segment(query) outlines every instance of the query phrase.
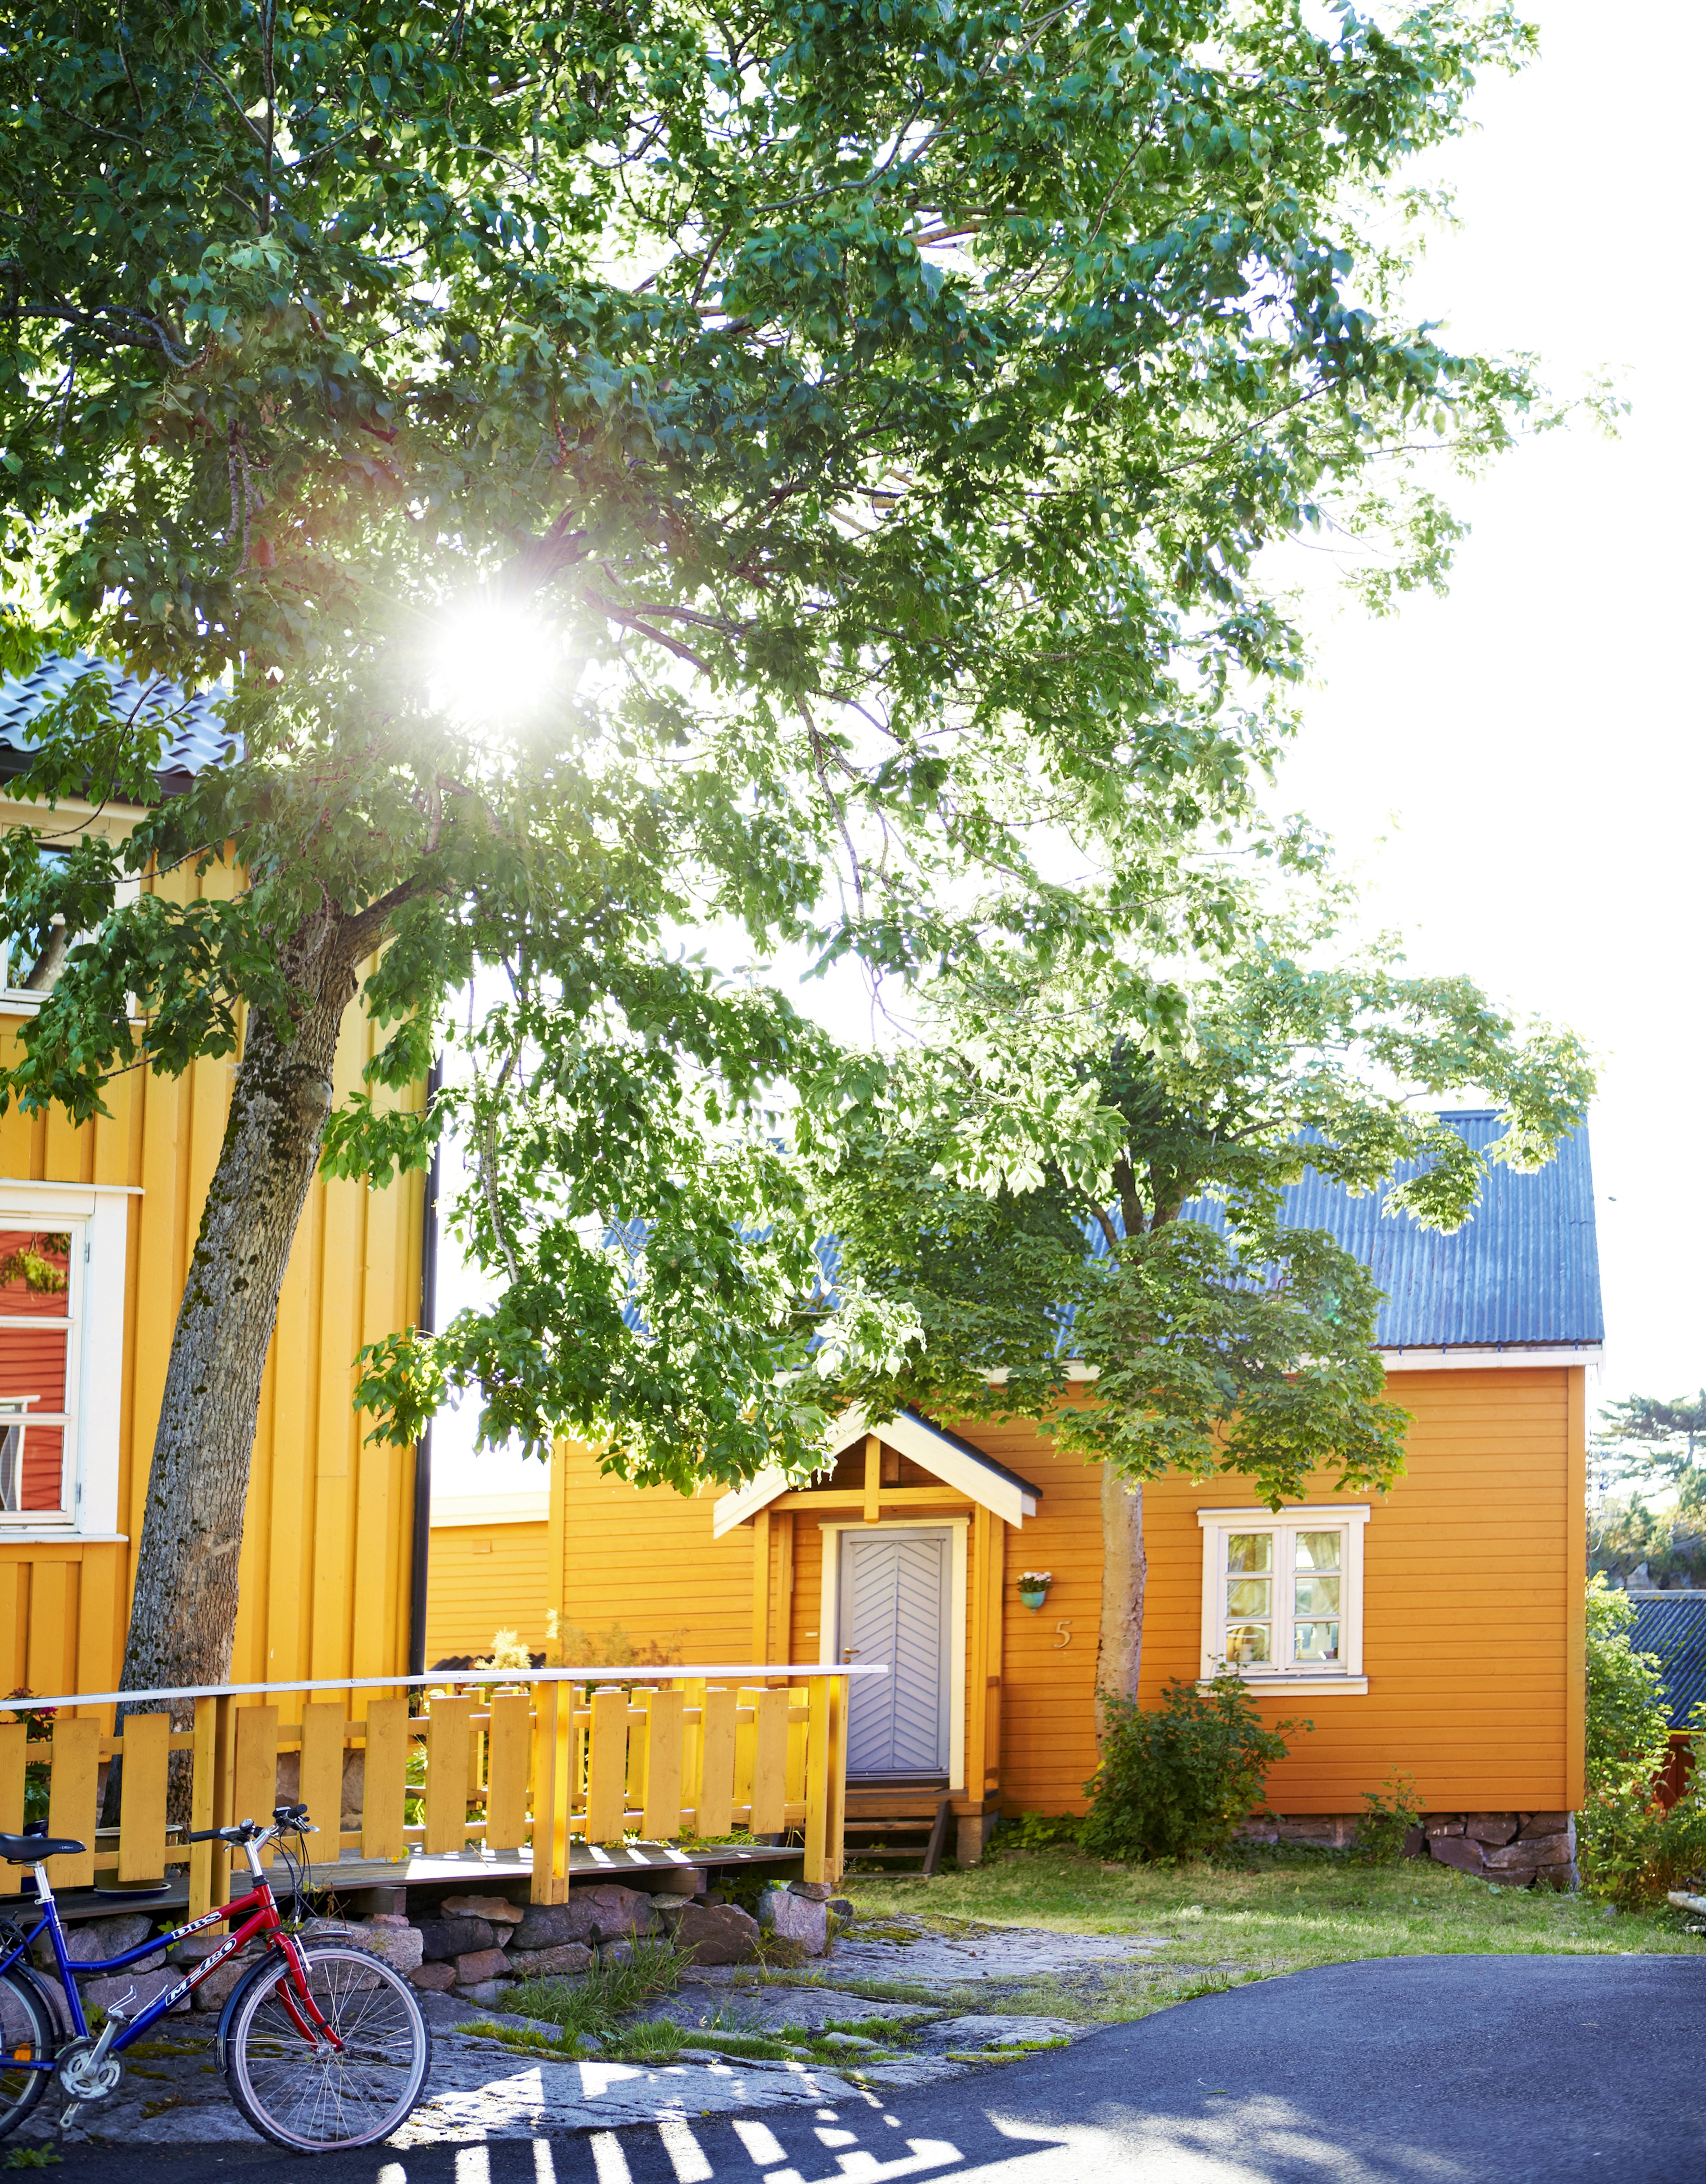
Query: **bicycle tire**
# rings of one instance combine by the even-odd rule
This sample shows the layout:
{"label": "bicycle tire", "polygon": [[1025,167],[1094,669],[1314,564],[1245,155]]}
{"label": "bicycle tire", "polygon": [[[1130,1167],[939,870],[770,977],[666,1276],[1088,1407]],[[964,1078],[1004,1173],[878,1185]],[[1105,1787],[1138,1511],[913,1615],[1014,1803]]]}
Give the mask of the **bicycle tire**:
{"label": "bicycle tire", "polygon": [[58,2031],[50,2000],[31,1976],[14,1966],[0,1974],[0,2139],[3,2139],[27,2119],[46,2092],[53,2075],[50,2070],[23,2067],[29,2060],[48,2061],[58,2053]]}
{"label": "bicycle tire", "polygon": [[303,1949],[314,2002],[345,2046],[330,2053],[304,2040],[279,1990],[291,1981],[291,1968],[281,1953],[269,1953],[233,1992],[222,2018],[218,2044],[221,2066],[231,2098],[251,2126],[273,2143],[301,2153],[358,2148],[378,2142],[400,2127],[422,2097],[431,2059],[431,2036],[412,1986],[387,1961],[356,1947],[323,1944]]}

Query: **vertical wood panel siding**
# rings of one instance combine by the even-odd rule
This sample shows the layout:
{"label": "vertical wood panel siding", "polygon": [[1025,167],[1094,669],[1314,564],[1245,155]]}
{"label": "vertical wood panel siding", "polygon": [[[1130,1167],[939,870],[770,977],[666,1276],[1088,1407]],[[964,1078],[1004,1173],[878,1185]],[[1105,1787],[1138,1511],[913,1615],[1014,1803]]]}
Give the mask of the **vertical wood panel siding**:
{"label": "vertical wood panel siding", "polygon": [[[238,1681],[386,1674],[406,1664],[414,1452],[361,1446],[372,1422],[351,1410],[354,1354],[363,1344],[412,1322],[417,1312],[424,1184],[417,1175],[376,1193],[347,1182],[315,1181],[288,1268],[263,1387],[240,1569],[240,1611],[231,1674]],[[73,1129],[59,1116],[0,1117],[0,1179],[141,1186],[130,1202],[124,1356],[108,1363],[123,1379],[119,1463],[121,1545],[0,1541],[0,1689],[111,1688],[119,1673],[152,1443],[180,1297],[225,1124],[233,1062],[198,1061],[179,1079],[124,1076],[106,1094],[110,1116]],[[337,1096],[354,1088],[379,1037],[357,1007],[347,1017],[335,1067]],[[183,900],[202,883],[180,872],[161,888]],[[0,1046],[14,1048],[20,1019],[0,1015]],[[212,872],[204,889],[230,888],[230,876]]]}

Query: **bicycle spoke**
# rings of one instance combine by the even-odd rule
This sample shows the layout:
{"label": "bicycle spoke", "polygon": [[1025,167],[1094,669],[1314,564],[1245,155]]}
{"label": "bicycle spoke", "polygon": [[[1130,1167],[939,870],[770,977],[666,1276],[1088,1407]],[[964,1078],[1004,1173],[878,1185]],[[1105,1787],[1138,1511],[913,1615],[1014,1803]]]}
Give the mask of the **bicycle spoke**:
{"label": "bicycle spoke", "polygon": [[291,1975],[276,1971],[240,2020],[232,2091],[251,2120],[281,2142],[307,2148],[370,2143],[397,2127],[422,2091],[429,2043],[416,2003],[396,1972],[358,1952],[311,1953],[308,1960],[308,1992],[338,2045],[305,2037],[290,2008]]}
{"label": "bicycle spoke", "polygon": [[14,2066],[51,2052],[44,2006],[8,1973],[0,1976],[0,2135],[11,2131],[30,2113],[46,2091],[47,2074]]}

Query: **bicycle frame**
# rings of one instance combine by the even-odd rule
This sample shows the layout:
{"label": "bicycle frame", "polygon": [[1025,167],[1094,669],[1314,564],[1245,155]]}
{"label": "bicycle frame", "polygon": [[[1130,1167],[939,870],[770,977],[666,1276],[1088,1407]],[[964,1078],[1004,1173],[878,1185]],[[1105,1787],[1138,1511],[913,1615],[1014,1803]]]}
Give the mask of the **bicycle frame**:
{"label": "bicycle frame", "polygon": [[[304,2037],[315,2044],[322,2037],[341,2045],[309,1994],[300,1950],[282,1926],[273,1892],[252,1857],[255,1886],[245,1894],[164,1935],[157,1936],[111,1959],[74,1964],[68,1957],[57,1906],[43,1866],[34,1869],[43,1914],[36,1926],[0,1963],[0,1974],[20,1961],[44,1932],[49,1936],[75,2037],[87,2038],[89,2034],[77,1980],[115,1973],[213,1925],[249,1914],[220,1947],[149,2003],[111,2040],[108,2053],[119,2053],[138,2039],[219,1965],[258,1934],[273,1938],[291,1967],[291,1980],[282,1994],[286,2008]],[[8,2066],[53,2071],[58,2060],[28,2060],[19,2058]]]}

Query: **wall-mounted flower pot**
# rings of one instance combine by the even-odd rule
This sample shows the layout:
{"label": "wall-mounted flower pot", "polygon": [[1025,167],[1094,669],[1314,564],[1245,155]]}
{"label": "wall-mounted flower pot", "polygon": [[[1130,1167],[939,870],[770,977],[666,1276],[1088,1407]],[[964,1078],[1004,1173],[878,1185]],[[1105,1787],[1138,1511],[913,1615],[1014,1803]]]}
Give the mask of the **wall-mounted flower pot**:
{"label": "wall-mounted flower pot", "polygon": [[1018,1585],[1019,1597],[1025,1607],[1034,1613],[1041,1608],[1047,1597],[1052,1577],[1042,1576],[1032,1581],[1027,1581],[1027,1577],[1020,1577]]}

